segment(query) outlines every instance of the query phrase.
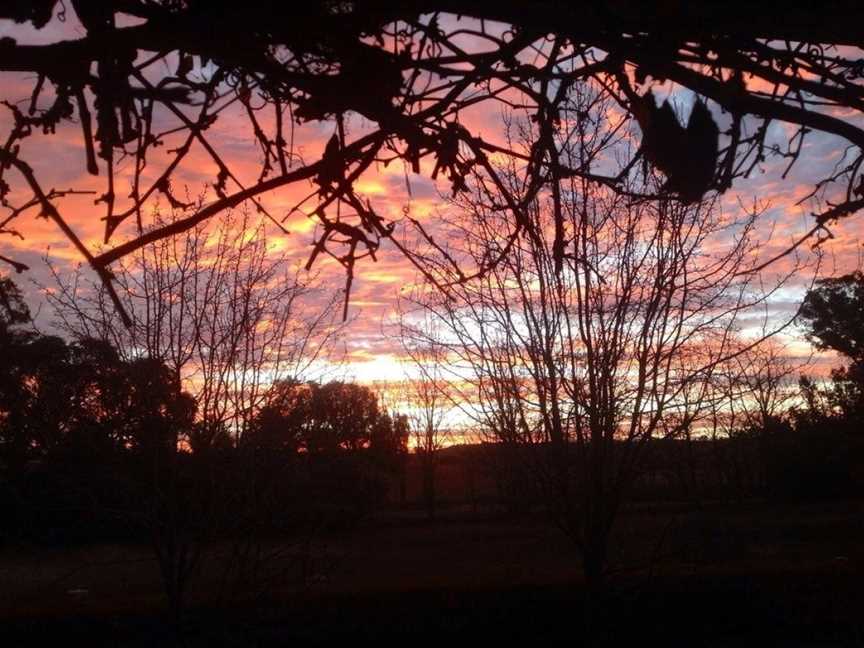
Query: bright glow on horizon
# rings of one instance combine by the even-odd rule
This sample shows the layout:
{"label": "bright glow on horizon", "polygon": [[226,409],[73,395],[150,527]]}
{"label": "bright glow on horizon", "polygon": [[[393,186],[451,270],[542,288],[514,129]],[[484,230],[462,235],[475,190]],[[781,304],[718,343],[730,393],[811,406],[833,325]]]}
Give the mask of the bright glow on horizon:
{"label": "bright glow on horizon", "polygon": [[[347,349],[344,363],[315,363],[309,379],[334,379],[341,376],[365,384],[402,381],[411,374],[400,359],[401,349],[395,337],[382,332],[382,321],[392,320],[398,289],[417,283],[417,271],[386,242],[377,254],[377,263],[366,258],[357,265],[349,309],[354,318],[336,342]],[[765,229],[776,228],[775,236],[765,254],[784,248],[811,224],[809,214],[795,203],[811,188],[807,181],[831,169],[840,153],[832,137],[816,135],[808,139],[803,156],[786,180],[779,179],[786,161],[771,160],[750,179],[739,183],[723,197],[724,209],[737,210],[757,197],[771,205],[764,221]],[[402,164],[376,167],[357,181],[357,191],[375,198],[376,209],[383,215],[397,218],[403,213],[433,224],[437,213],[446,209],[450,186],[443,174],[436,183],[429,177],[434,160],[424,158],[418,175]],[[310,239],[318,221],[307,216],[303,206],[292,211],[317,186],[311,183],[282,192],[273,192],[259,197],[277,219],[283,219],[289,235],[272,228],[268,232],[272,252],[303,264],[311,252]],[[51,280],[41,259],[47,247],[59,269],[67,271],[82,261],[81,256],[46,219],[29,218],[26,240],[7,237],[0,238],[0,251],[30,264],[32,277],[50,289]],[[78,124],[64,124],[40,152],[51,162],[43,171],[45,186],[88,188],[96,186],[81,166],[81,138]],[[259,170],[258,153],[242,110],[226,113],[212,128],[220,140],[220,150],[243,182],[253,182]],[[862,220],[860,215],[831,227],[836,236],[823,247],[825,274],[840,274],[860,265]],[[92,195],[61,200],[64,212],[91,250],[101,246],[102,223],[94,218]],[[6,22],[0,25],[0,36],[14,36],[19,43],[50,42],[62,37],[78,37],[83,29],[74,19],[64,25],[54,21],[46,31]],[[314,160],[333,133],[333,123],[309,123],[296,126],[293,134],[297,152]],[[502,135],[501,113],[478,106],[467,110],[459,118],[492,142]],[[212,178],[211,163],[195,149],[189,157],[201,163],[175,182],[178,195],[187,190],[193,199]],[[806,288],[804,277],[801,282],[778,294],[772,317],[789,317]],[[314,270],[335,293],[345,284],[344,270],[334,260],[321,257]],[[13,99],[28,100],[33,85],[19,75],[3,75],[5,92]],[[17,279],[45,329],[52,316],[28,281]],[[807,357],[812,349],[792,327],[783,337],[792,356]],[[835,361],[829,354],[817,354],[812,372],[824,375]],[[362,119],[350,119],[348,125],[355,137],[367,127]],[[153,153],[154,170],[173,143],[168,143]],[[692,92],[682,91],[679,98],[682,103],[692,102]],[[469,48],[478,46],[467,34],[462,45]],[[486,24],[486,29],[504,31],[507,26]],[[5,126],[9,113],[1,112],[0,126]],[[492,153],[489,159],[504,161],[503,155]],[[788,125],[776,123],[771,127],[789,129]],[[117,184],[125,184],[129,178],[121,177]]]}

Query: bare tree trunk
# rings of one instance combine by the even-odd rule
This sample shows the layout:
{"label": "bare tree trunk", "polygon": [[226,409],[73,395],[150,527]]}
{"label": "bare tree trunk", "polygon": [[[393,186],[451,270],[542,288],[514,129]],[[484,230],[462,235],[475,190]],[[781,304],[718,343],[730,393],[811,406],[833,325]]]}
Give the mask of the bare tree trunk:
{"label": "bare tree trunk", "polygon": [[436,453],[428,451],[423,451],[420,455],[422,478],[423,499],[427,515],[431,519],[435,518],[437,501],[436,484]]}

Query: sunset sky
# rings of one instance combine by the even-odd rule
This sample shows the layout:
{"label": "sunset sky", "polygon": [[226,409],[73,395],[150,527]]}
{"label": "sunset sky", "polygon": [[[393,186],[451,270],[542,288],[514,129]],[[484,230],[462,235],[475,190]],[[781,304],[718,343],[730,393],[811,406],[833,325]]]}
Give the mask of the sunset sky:
{"label": "sunset sky", "polygon": [[[386,242],[376,263],[366,258],[357,268],[350,304],[350,323],[342,340],[347,351],[347,365],[338,372],[364,382],[394,379],[400,375],[399,350],[391,327],[398,293],[418,280],[416,270]],[[733,212],[756,201],[768,207],[762,221],[762,234],[772,240],[763,252],[766,259],[789,245],[813,225],[808,208],[794,204],[812,189],[813,178],[824,177],[843,154],[837,139],[818,134],[810,135],[800,159],[787,178],[782,178],[783,160],[771,159],[748,180],[737,184],[722,197],[723,209]],[[372,201],[380,214],[397,220],[404,212],[434,227],[436,214],[448,209],[449,182],[430,180],[431,160],[426,160],[419,175],[397,162],[364,175],[357,184],[358,191]],[[50,284],[43,257],[47,255],[62,268],[70,268],[82,258],[52,223],[38,217],[33,209],[19,226],[23,239],[5,235],[0,241],[1,253],[30,265],[31,271],[17,280],[25,289],[41,325],[49,325],[51,315],[31,281]],[[29,159],[35,161],[43,187],[102,191],[104,178],[85,175],[80,128],[68,124],[53,135],[35,135],[27,141]],[[263,196],[261,201],[274,216],[282,220],[290,235],[281,234],[275,226],[268,229],[275,252],[303,264],[310,253],[315,222],[300,211],[288,215],[290,208],[316,189],[312,182],[302,182]],[[253,184],[260,167],[260,155],[244,114],[228,110],[208,133],[243,184]],[[858,215],[831,228],[835,238],[822,245],[822,276],[844,273],[860,266],[862,215]],[[94,195],[64,197],[57,204],[90,249],[96,252],[102,244],[101,208],[93,205]],[[82,36],[84,32],[70,11],[65,24],[55,20],[43,30],[0,22],[0,37],[12,36],[20,43],[41,43]],[[198,196],[215,177],[216,169],[199,147],[193,150],[173,184],[174,193]],[[336,126],[315,122],[297,126],[293,136],[294,153],[301,159],[317,160]],[[501,108],[489,101],[459,115],[475,132],[491,142],[501,137]],[[774,302],[779,316],[793,312],[811,276],[802,276]],[[7,74],[3,76],[4,96],[27,103],[32,87],[32,78]],[[334,291],[343,288],[344,272],[333,261],[323,259],[315,266]],[[791,355],[806,356],[809,348],[793,331],[787,338]],[[131,219],[111,238],[112,245],[135,233]],[[349,137],[362,133],[367,125],[357,116],[347,123]],[[0,110],[0,133],[8,131],[10,114]],[[674,96],[685,111],[691,98],[684,92]],[[776,135],[783,135],[788,127],[775,121]],[[158,157],[150,160],[151,174],[159,168]],[[780,272],[789,259],[779,261],[774,270]],[[806,244],[801,253],[812,254]],[[167,140],[163,151],[173,148]],[[726,117],[716,115],[721,125]]]}

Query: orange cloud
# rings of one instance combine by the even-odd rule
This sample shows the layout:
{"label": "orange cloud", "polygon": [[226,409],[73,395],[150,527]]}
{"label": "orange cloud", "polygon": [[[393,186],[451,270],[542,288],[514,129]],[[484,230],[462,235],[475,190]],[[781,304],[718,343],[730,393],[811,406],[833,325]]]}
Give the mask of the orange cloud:
{"label": "orange cloud", "polygon": [[[350,371],[360,379],[395,375],[400,351],[394,338],[383,333],[381,322],[392,316],[398,290],[417,281],[417,270],[385,242],[376,262],[366,258],[357,268],[352,289],[351,313],[356,315],[343,339],[348,349]],[[765,239],[762,256],[778,255],[812,225],[811,206],[796,205],[812,188],[812,179],[828,173],[841,154],[836,141],[826,136],[812,136],[790,177],[782,180],[784,161],[771,159],[749,181],[738,183],[723,199],[723,208],[735,214],[755,197],[771,206],[757,234]],[[78,124],[65,124],[51,137],[36,135],[25,142],[24,156],[37,162],[39,176],[45,187],[94,192],[62,198],[56,204],[89,249],[95,252],[104,244],[103,206],[93,204],[104,189],[104,174],[96,178],[83,173],[81,135]],[[419,175],[399,163],[375,167],[356,182],[357,191],[370,199],[379,214],[397,220],[406,214],[434,228],[439,212],[450,209],[439,193],[450,194],[449,182],[443,175],[433,182],[430,177],[435,161],[430,156],[422,161]],[[260,202],[291,234],[284,234],[275,226],[268,227],[272,252],[302,264],[308,256],[317,221],[307,216],[315,200],[303,203],[318,187],[307,181],[260,196]],[[238,181],[228,180],[229,190],[256,183],[260,169],[261,153],[240,107],[229,110],[206,132],[220,156],[227,162]],[[3,237],[0,246],[12,256],[24,256],[38,277],[45,276],[38,259],[50,245],[51,258],[67,269],[82,258],[53,224],[32,211],[23,217],[20,228],[26,239]],[[195,198],[203,192],[212,199],[217,166],[201,144],[195,143],[171,188],[180,199]],[[835,238],[825,243],[820,250],[831,257],[831,270],[842,273],[859,265],[861,248],[861,215],[833,227]],[[506,142],[500,104],[482,102],[460,113],[460,121],[486,141],[503,146]],[[333,123],[297,125],[292,135],[294,163],[318,159],[335,129]],[[162,146],[153,150],[142,179],[154,182],[182,137],[167,135]],[[332,259],[322,259],[315,269],[335,292],[344,287],[344,269]],[[81,27],[68,23],[61,32],[46,30],[15,34],[23,42],[49,41],[75,34]],[[27,100],[33,80],[4,74],[4,93]],[[117,178],[118,210],[128,207],[132,173],[131,159]],[[134,216],[116,232],[112,244],[136,233]],[[803,280],[784,296],[785,313],[805,287]],[[350,138],[365,132],[362,119],[348,123]],[[778,137],[791,135],[790,126],[779,124],[771,134]],[[482,39],[466,35],[465,47],[483,48]],[[8,131],[10,114],[0,110],[0,132]],[[148,208],[166,207],[165,198],[155,195]],[[261,114],[262,128],[272,128],[272,116]],[[168,114],[159,118],[167,130],[174,121]],[[24,200],[24,192],[14,192],[9,199]],[[776,269],[781,272],[789,267],[787,258]],[[514,98],[515,90],[504,91],[503,98]],[[849,116],[843,111],[833,110],[835,116]],[[804,245],[801,253],[810,253],[809,246]]]}

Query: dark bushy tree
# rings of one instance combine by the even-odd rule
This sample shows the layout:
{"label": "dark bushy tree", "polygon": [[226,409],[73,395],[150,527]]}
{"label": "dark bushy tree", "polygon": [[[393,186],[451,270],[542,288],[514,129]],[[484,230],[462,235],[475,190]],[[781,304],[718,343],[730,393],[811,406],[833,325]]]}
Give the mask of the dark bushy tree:
{"label": "dark bushy tree", "polygon": [[807,328],[807,337],[818,349],[835,351],[849,363],[844,366],[831,371],[831,385],[822,390],[810,380],[802,379],[802,391],[806,406],[805,411],[809,417],[832,418],[861,421],[864,416],[864,274],[857,271],[840,277],[821,280],[805,297],[800,312],[800,316]]}
{"label": "dark bushy tree", "polygon": [[377,394],[368,387],[350,382],[333,381],[324,384],[314,383],[284,382],[276,385],[270,403],[261,409],[254,430],[250,435],[250,442],[263,448],[285,449],[317,455],[330,455],[344,451],[375,450],[402,451],[408,439],[403,417],[391,417],[379,404]]}
{"label": "dark bushy tree", "polygon": [[[8,530],[49,539],[102,533],[110,525],[117,532],[142,515],[143,499],[177,453],[178,439],[194,424],[195,400],[183,392],[175,374],[159,361],[146,358],[124,360],[108,342],[86,339],[70,343],[58,337],[37,333],[30,324],[28,312],[15,285],[3,278],[3,292],[8,305],[0,316],[0,351],[5,359],[0,370],[0,478]],[[116,514],[107,515],[108,510],[122,513],[119,527]]]}
{"label": "dark bushy tree", "polygon": [[864,487],[864,405],[864,274],[856,272],[839,277],[822,280],[806,294],[800,312],[800,318],[806,327],[806,336],[818,349],[836,351],[849,364],[832,370],[829,383],[824,385],[803,375],[800,380],[801,405],[792,409],[792,428],[772,436],[767,468],[769,487],[774,494],[798,499],[816,497],[846,498],[860,496]]}
{"label": "dark bushy tree", "polygon": [[820,349],[829,349],[837,352],[856,363],[864,358],[864,274],[857,271],[840,277],[821,280],[805,297],[800,312],[800,316],[808,327],[807,338]]}
{"label": "dark bushy tree", "polygon": [[270,403],[260,410],[245,441],[246,445],[264,457],[257,460],[266,462],[277,453],[281,464],[292,463],[306,480],[304,494],[310,514],[323,515],[331,519],[334,512],[341,523],[377,503],[386,496],[387,482],[403,468],[409,431],[406,416],[392,415],[382,408],[374,391],[363,385],[338,381],[323,384],[316,383],[283,382],[275,386]]}

